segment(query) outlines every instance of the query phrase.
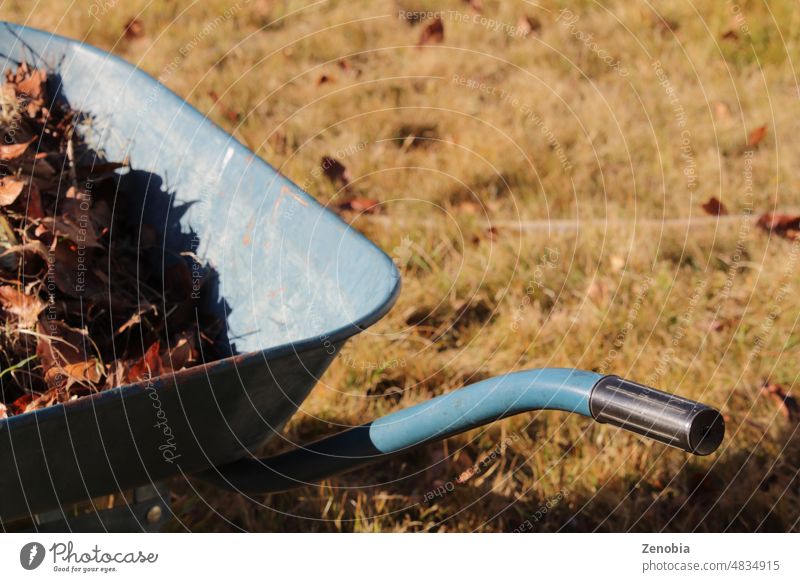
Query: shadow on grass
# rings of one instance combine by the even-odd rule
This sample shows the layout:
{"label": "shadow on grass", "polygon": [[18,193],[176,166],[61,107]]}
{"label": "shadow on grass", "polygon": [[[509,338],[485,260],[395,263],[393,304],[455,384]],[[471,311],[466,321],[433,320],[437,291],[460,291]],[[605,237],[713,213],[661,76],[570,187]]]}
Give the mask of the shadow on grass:
{"label": "shadow on grass", "polygon": [[[442,460],[440,444],[423,447],[384,462],[325,481],[323,485],[250,499],[197,484],[203,499],[192,498],[191,488],[175,483],[177,492],[176,514],[199,529],[217,531],[327,531],[380,530],[387,523],[408,531],[603,532],[797,532],[800,525],[800,501],[797,497],[800,438],[796,425],[787,425],[756,449],[725,452],[711,466],[692,456],[665,484],[655,476],[627,473],[605,482],[594,491],[575,483],[566,486],[567,495],[528,495],[520,499],[493,491],[491,478],[458,483],[455,476],[465,469],[451,459]],[[212,505],[220,515],[214,515],[207,505]],[[479,446],[471,449],[479,457]],[[308,426],[296,429],[302,434]],[[481,470],[488,475],[490,466]]]}

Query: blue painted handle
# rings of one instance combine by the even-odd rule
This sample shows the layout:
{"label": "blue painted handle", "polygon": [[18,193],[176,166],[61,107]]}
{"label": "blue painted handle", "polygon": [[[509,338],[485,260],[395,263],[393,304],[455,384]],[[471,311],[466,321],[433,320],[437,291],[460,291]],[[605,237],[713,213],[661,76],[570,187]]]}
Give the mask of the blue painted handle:
{"label": "blue painted handle", "polygon": [[250,493],[265,493],[281,491],[313,483],[330,476],[380,460],[422,444],[443,439],[502,418],[529,411],[543,409],[561,410],[590,416],[589,397],[594,387],[603,377],[599,374],[571,369],[541,369],[512,373],[482,381],[415,406],[393,413],[375,421],[343,432],[314,443],[268,459],[245,459],[204,472],[200,477],[220,487]]}
{"label": "blue painted handle", "polygon": [[369,424],[369,437],[376,449],[385,454],[391,454],[426,442],[443,439],[502,418],[533,410],[547,409],[574,412],[590,417],[589,396],[593,387],[603,376],[599,374],[571,369],[540,369],[512,373],[488,379],[409,408],[393,413]]}

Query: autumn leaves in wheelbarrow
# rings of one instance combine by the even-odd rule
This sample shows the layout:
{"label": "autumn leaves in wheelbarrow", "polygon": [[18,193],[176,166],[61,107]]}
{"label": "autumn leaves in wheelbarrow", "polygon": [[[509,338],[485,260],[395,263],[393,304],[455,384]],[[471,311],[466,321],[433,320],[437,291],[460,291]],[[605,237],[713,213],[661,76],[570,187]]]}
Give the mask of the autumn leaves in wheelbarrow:
{"label": "autumn leaves in wheelbarrow", "polygon": [[74,128],[91,123],[91,117],[73,109],[51,92],[59,83],[44,70],[22,63],[6,72],[1,90],[0,205],[0,301],[3,323],[0,333],[0,360],[2,384],[1,418],[36,410],[110,388],[150,378],[197,364],[201,350],[207,360],[216,357],[215,339],[223,324],[199,308],[207,279],[198,277],[199,265],[193,256],[168,257],[162,270],[162,244],[155,230],[142,223],[116,172],[126,170],[126,160],[106,160],[88,148]]}

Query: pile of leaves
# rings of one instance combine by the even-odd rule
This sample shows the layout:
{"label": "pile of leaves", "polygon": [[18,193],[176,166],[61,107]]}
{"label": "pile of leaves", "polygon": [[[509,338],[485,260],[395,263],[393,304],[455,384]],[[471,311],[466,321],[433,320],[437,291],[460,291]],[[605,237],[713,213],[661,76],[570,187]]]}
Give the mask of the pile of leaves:
{"label": "pile of leaves", "polygon": [[122,190],[120,175],[128,171],[124,163],[109,163],[85,145],[76,129],[89,118],[53,97],[47,72],[22,64],[6,73],[0,93],[0,362],[0,418],[31,411],[132,382],[141,381],[188,367],[218,357],[215,348],[222,321],[203,310],[211,273],[199,267],[190,252],[168,257],[156,230],[139,222],[133,195]]}

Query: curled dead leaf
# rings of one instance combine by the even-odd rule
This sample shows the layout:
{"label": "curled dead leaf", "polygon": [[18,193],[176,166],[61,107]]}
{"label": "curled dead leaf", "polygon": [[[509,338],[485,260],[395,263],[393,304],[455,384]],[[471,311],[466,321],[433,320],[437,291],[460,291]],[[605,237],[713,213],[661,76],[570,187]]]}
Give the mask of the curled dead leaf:
{"label": "curled dead leaf", "polygon": [[378,212],[380,207],[379,206],[380,202],[378,200],[366,198],[354,198],[352,199],[341,203],[336,207],[340,210],[346,210],[368,214],[374,214]]}
{"label": "curled dead leaf", "polygon": [[24,154],[33,140],[32,139],[26,142],[17,144],[8,144],[0,145],[0,160],[10,161],[18,158]]}
{"label": "curled dead leaf", "polygon": [[708,214],[714,216],[720,216],[729,214],[727,209],[723,203],[716,197],[712,197],[701,205],[702,209]]}
{"label": "curled dead leaf", "polygon": [[747,145],[748,147],[753,148],[757,147],[761,143],[765,137],[767,132],[767,126],[763,125],[755,129],[748,134]]}
{"label": "curled dead leaf", "polygon": [[422,30],[418,45],[420,46],[443,42],[444,38],[444,24],[441,18],[437,17]]}
{"label": "curled dead leaf", "polygon": [[35,326],[38,320],[39,314],[43,311],[45,307],[44,303],[35,296],[26,294],[22,290],[10,285],[0,286],[0,303],[5,311],[17,317],[20,326],[26,328]]}
{"label": "curled dead leaf", "polygon": [[91,358],[85,361],[66,365],[63,369],[64,373],[72,380],[83,383],[98,384],[102,377],[102,367],[96,358]]}
{"label": "curled dead leaf", "polygon": [[125,24],[124,31],[124,38],[127,40],[134,40],[143,37],[145,33],[144,25],[140,19],[133,17]]}
{"label": "curled dead leaf", "polygon": [[800,237],[800,216],[795,215],[775,214],[767,213],[758,218],[757,225],[768,232],[773,232],[778,235],[788,239],[793,240]]}
{"label": "curled dead leaf", "polygon": [[193,345],[193,338],[188,334],[179,338],[175,345],[170,348],[166,354],[166,358],[162,357],[164,367],[176,372],[188,366],[196,360],[197,353]]}
{"label": "curled dead leaf", "polygon": [[328,179],[335,184],[340,184],[343,186],[347,186],[350,181],[350,174],[348,169],[340,162],[334,158],[326,156],[321,159],[321,168]]}
{"label": "curled dead leaf", "polygon": [[800,407],[796,398],[790,395],[783,386],[774,383],[766,382],[762,388],[779,407],[781,413],[787,420],[795,422],[800,421]]}
{"label": "curled dead leaf", "polygon": [[62,368],[70,364],[84,362],[93,356],[86,354],[90,343],[84,330],[76,329],[57,319],[47,319],[44,315],[40,315],[37,330],[39,335],[36,354],[45,372],[55,366]]}
{"label": "curled dead leaf", "polygon": [[18,77],[15,83],[15,91],[19,94],[33,100],[38,100],[44,98],[44,89],[46,81],[46,71],[42,69],[36,69],[30,70],[26,65],[23,70],[18,69]]}
{"label": "curled dead leaf", "polygon": [[151,379],[161,375],[163,371],[163,366],[160,354],[160,342],[155,341],[147,350],[143,356],[129,367],[127,374],[127,380],[135,382]]}
{"label": "curled dead leaf", "polygon": [[21,193],[25,185],[23,181],[8,177],[0,178],[0,206],[7,206],[13,204],[17,199]]}
{"label": "curled dead leaf", "polygon": [[517,33],[522,36],[526,37],[531,34],[535,34],[537,35],[541,33],[542,25],[541,21],[535,17],[527,15],[521,15],[517,24]]}

